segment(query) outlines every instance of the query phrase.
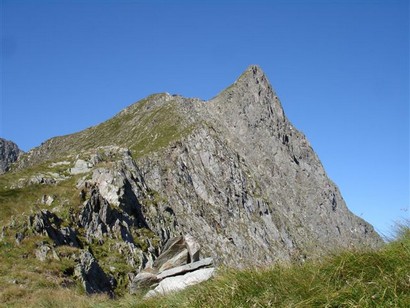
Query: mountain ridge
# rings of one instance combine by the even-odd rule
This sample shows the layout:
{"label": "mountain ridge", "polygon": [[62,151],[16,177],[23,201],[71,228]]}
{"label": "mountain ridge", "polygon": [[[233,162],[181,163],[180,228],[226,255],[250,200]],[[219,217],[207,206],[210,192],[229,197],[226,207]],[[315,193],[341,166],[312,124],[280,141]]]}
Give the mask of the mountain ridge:
{"label": "mountain ridge", "polygon": [[[109,124],[115,127],[122,121],[128,122],[132,117],[138,114],[143,117],[144,113],[149,113],[164,108],[166,112],[170,111],[170,115],[175,115],[173,107],[178,107],[177,110],[185,115],[184,119],[180,119],[177,115],[179,126],[187,120],[191,123],[197,121],[204,121],[203,116],[196,114],[204,110],[203,105],[213,104],[228,91],[235,87],[243,81],[245,82],[254,78],[259,78],[266,83],[268,90],[273,91],[264,73],[260,67],[256,65],[250,65],[232,85],[222,91],[215,97],[207,101],[196,98],[185,98],[179,95],[171,95],[165,92],[153,94],[127,107],[106,121],[78,132],[62,136],[53,137],[45,141],[41,145],[30,150],[20,159],[20,166],[23,167],[29,166],[40,162],[44,162],[44,159],[52,159],[45,154],[52,149],[58,147],[62,148],[64,152],[69,152],[68,147],[77,150],[82,150],[76,146],[77,141],[72,143],[68,142],[69,146],[63,146],[72,137],[78,137],[79,140],[86,139],[93,139],[93,132],[100,129],[113,128]],[[85,144],[80,142],[81,147],[87,149],[112,144],[131,147],[131,144],[125,144],[117,141],[113,137],[107,144],[105,138],[101,138],[103,141],[99,143],[93,143]],[[276,105],[282,113],[284,118],[284,113],[280,102]],[[255,79],[258,84],[260,79]],[[131,121],[132,125],[137,121]],[[31,156],[37,156],[34,160]]]}
{"label": "mountain ridge", "polygon": [[[58,238],[53,245],[40,245],[42,251],[52,251],[59,256],[59,247],[73,242],[81,252],[88,246],[92,254],[77,253],[99,263],[103,271],[110,272],[110,254],[114,253],[122,271],[114,271],[112,275],[125,286],[136,285],[135,278],[155,261],[166,243],[172,238],[188,234],[197,240],[203,254],[212,257],[216,264],[232,267],[262,266],[277,262],[298,261],[320,257],[334,250],[357,247],[377,247],[383,242],[371,225],[349,211],[338,188],[328,177],[320,161],[306,137],[295,128],[287,118],[280,101],[263,71],[257,66],[250,66],[233,84],[208,101],[161,93],[152,95],[126,108],[108,121],[74,134],[53,138],[25,154],[17,161],[15,169],[0,178],[0,195],[5,212],[21,216],[20,210],[30,214],[30,221],[45,219],[44,226],[59,221],[51,228]],[[18,238],[21,243],[30,238],[33,226],[22,221],[7,226],[8,236]],[[37,223],[36,236],[46,236],[49,232]],[[24,200],[23,195],[31,196],[16,206],[16,200]],[[11,215],[3,213],[2,221],[6,221]]]}

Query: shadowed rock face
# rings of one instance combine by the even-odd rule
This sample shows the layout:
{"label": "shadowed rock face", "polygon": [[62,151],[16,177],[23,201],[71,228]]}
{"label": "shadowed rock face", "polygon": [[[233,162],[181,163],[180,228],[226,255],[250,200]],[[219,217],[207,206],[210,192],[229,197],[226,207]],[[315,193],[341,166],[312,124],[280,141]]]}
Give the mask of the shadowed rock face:
{"label": "shadowed rock face", "polygon": [[22,152],[15,143],[12,142],[4,139],[0,137],[0,174],[2,174],[9,170],[10,165],[16,161]]}
{"label": "shadowed rock face", "polygon": [[91,253],[87,251],[83,251],[80,256],[80,260],[78,264],[75,269],[75,275],[79,278],[83,285],[85,290],[88,294],[99,293],[108,293],[112,298],[115,284],[115,280],[107,275],[100,267],[97,261]]}

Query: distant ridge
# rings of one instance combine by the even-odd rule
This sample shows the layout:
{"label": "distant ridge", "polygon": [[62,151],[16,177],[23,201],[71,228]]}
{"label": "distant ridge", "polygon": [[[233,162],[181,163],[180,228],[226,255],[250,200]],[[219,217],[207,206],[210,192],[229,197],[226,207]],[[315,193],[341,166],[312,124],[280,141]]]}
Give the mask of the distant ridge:
{"label": "distant ridge", "polygon": [[18,147],[16,144],[11,141],[6,140],[2,138],[0,138],[0,174],[2,174],[9,170],[10,167],[12,163],[13,163],[18,159],[19,155],[23,153]]}

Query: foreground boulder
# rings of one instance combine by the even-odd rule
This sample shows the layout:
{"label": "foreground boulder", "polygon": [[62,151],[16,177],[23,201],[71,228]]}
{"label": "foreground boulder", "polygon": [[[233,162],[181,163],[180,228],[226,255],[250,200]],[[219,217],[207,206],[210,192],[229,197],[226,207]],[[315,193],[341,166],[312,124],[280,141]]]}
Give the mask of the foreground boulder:
{"label": "foreground boulder", "polygon": [[145,291],[151,289],[146,295],[147,297],[181,290],[187,287],[210,279],[214,273],[213,258],[207,258],[200,260],[200,246],[190,234],[169,239],[164,247],[163,251],[154,262],[152,266],[148,266],[137,274],[132,281],[130,287],[130,293],[137,293],[137,291]]}
{"label": "foreground boulder", "polygon": [[170,277],[168,277],[160,282],[158,286],[154,289],[148,292],[145,297],[151,297],[157,295],[164,295],[168,293],[179,291],[185,289],[186,287],[194,285],[210,279],[214,275],[215,268],[203,268],[193,271],[194,272],[189,272],[183,275],[179,275]]}

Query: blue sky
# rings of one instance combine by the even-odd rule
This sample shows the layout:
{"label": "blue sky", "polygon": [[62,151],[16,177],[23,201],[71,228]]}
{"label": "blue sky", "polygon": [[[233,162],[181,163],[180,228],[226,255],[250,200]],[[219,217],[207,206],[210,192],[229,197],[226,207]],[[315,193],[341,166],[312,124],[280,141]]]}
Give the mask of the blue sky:
{"label": "blue sky", "polygon": [[388,233],[394,221],[409,216],[409,0],[373,0],[207,1],[168,1],[80,0],[40,1],[1,0],[1,83],[0,136],[15,141],[23,150],[29,150],[49,138],[78,131],[106,120],[127,106],[150,94],[161,92],[177,93],[188,97],[211,98],[234,81],[251,63],[260,65],[276,90],[290,121],[307,136],[320,158],[328,174],[338,185],[350,209],[374,225],[379,232]]}

